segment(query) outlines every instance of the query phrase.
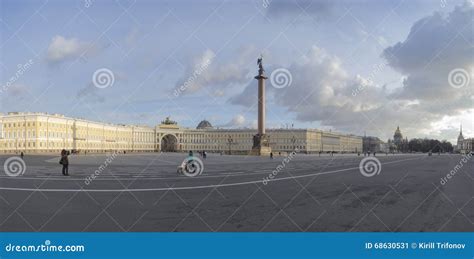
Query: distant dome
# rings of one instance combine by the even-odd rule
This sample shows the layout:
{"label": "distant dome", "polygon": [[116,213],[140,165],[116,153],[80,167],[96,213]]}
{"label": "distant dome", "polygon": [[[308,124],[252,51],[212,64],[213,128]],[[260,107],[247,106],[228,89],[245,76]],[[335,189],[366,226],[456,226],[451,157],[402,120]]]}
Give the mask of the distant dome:
{"label": "distant dome", "polygon": [[394,134],[394,137],[395,139],[400,138],[400,139],[403,138],[403,137],[399,128],[399,126],[397,126],[397,128]]}
{"label": "distant dome", "polygon": [[196,129],[211,129],[213,128],[212,124],[208,121],[206,120],[202,120],[198,125]]}

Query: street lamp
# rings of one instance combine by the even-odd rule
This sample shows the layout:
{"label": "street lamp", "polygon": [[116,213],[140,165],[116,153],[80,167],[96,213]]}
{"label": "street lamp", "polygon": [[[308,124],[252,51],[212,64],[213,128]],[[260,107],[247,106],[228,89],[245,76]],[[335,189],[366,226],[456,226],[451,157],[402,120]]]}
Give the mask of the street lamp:
{"label": "street lamp", "polygon": [[231,135],[230,134],[227,140],[229,147],[229,155],[231,155],[231,147],[233,143],[234,145],[234,141]]}
{"label": "street lamp", "polygon": [[23,146],[24,152],[26,152],[27,138],[27,134],[26,130],[27,132],[26,124],[27,126],[26,121],[26,116],[24,116],[23,129],[24,127],[23,134],[24,141]]}
{"label": "street lamp", "polygon": [[291,141],[293,145],[293,151],[296,149],[295,146],[296,141],[296,137],[294,135],[291,139]]}

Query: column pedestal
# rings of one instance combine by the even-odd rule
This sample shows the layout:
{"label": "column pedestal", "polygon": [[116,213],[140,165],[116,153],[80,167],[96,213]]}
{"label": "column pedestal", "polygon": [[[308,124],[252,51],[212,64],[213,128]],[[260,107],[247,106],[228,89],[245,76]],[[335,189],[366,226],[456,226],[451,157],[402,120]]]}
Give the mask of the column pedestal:
{"label": "column pedestal", "polygon": [[253,138],[253,146],[251,152],[250,150],[250,155],[263,156],[269,156],[272,151],[272,150],[269,144],[270,143],[269,138],[269,136],[265,134],[255,134]]}

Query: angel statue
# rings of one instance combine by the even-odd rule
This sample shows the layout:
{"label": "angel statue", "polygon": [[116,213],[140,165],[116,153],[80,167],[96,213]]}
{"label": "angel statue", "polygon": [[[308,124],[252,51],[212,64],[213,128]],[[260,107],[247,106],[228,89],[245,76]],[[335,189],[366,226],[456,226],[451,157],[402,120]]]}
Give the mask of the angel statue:
{"label": "angel statue", "polygon": [[257,59],[257,64],[259,67],[259,71],[263,71],[262,72],[264,71],[263,66],[263,55],[261,55],[260,58]]}

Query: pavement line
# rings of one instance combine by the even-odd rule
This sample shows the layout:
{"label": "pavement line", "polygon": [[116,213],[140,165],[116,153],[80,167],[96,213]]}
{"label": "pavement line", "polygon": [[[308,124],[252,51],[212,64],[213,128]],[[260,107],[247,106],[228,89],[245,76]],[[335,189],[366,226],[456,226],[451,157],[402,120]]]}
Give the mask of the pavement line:
{"label": "pavement line", "polygon": [[[48,178],[49,181],[74,181],[83,180],[91,175],[92,174],[77,174],[70,177],[56,177],[46,176],[24,177],[20,177],[0,176],[0,179],[11,180],[36,180]],[[235,172],[218,173],[223,171],[211,172],[207,172],[196,178],[202,179],[205,178],[212,178],[228,176],[230,177],[239,176],[249,176],[263,174],[267,174],[271,173],[274,169],[259,170],[256,170],[252,173],[242,174],[246,172],[235,171]],[[128,178],[119,178],[117,179],[125,181],[132,180],[179,180],[192,179],[185,177],[138,177],[128,174],[123,174],[131,176]],[[116,181],[116,178],[109,177],[106,174],[106,177],[102,176],[99,178],[94,179],[94,181]],[[308,170],[308,168],[302,168],[293,170],[297,172],[300,171]],[[398,161],[412,160],[411,157],[410,159],[400,160],[395,160]],[[389,164],[395,161],[387,162],[384,164]],[[334,166],[328,166],[325,168],[332,167],[336,167]],[[147,175],[157,175],[155,174],[144,174]],[[217,173],[219,174],[209,174],[211,173]],[[354,163],[356,164],[360,162]]]}
{"label": "pavement line", "polygon": [[[20,188],[0,187],[0,190],[11,191],[25,191],[34,192],[38,191],[45,192],[145,192],[156,191],[179,190],[185,190],[200,189],[213,188],[235,186],[246,185],[251,184],[262,183],[264,180],[256,180],[254,181],[241,182],[235,183],[221,184],[217,184],[197,186],[170,187],[166,188],[162,188],[122,189],[50,189],[28,188]],[[359,169],[359,167],[353,167],[349,168],[325,172],[302,175],[286,177],[270,179],[267,180],[267,182],[280,181],[301,178],[309,177],[319,175],[331,174],[341,172]],[[419,157],[415,158],[400,160],[384,163],[387,164],[401,163],[400,162],[412,160],[419,159]]]}
{"label": "pavement line", "polygon": [[[50,176],[46,176],[24,177],[20,177],[0,176],[0,179],[11,180],[34,180],[47,179],[50,181],[72,181],[83,180],[93,174],[83,174],[82,175],[76,174],[71,177],[59,177],[51,178]],[[246,176],[271,173],[273,169],[269,169],[265,172],[244,174],[245,172],[240,171],[223,173],[213,174],[209,174],[216,172],[211,172],[203,174],[197,178],[201,179],[206,178],[211,178],[229,176]],[[147,177],[147,175],[155,175],[153,174],[145,174],[140,176],[136,176],[128,174],[129,178],[118,178],[120,180],[136,180],[137,177],[139,181],[140,180],[175,180],[192,179],[190,178],[181,176],[179,177]],[[99,178],[94,179],[94,181],[116,181],[117,178],[112,178],[113,176],[106,175]]]}

